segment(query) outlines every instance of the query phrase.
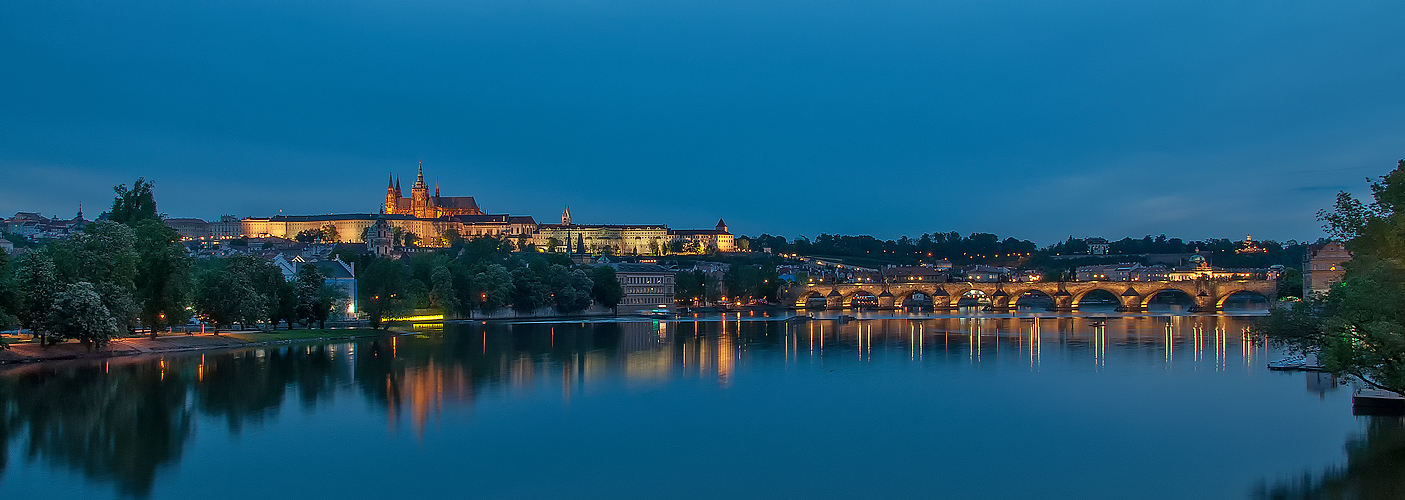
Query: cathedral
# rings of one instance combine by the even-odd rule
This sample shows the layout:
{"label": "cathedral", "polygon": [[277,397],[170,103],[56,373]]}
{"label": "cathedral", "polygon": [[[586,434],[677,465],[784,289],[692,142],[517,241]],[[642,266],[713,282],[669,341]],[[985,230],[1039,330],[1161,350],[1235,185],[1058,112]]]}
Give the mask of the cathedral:
{"label": "cathedral", "polygon": [[408,215],[419,218],[436,218],[461,215],[482,215],[483,213],[478,207],[473,197],[440,197],[438,182],[431,197],[424,179],[421,161],[416,181],[412,186],[410,197],[403,197],[398,179],[392,176],[388,185],[383,212],[387,214],[397,214]]}

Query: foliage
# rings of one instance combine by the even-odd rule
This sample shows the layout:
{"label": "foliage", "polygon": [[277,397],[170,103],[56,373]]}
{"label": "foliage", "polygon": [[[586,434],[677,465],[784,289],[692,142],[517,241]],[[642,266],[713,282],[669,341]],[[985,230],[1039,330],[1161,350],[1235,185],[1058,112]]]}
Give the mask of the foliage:
{"label": "foliage", "polygon": [[606,308],[615,309],[623,298],[624,290],[617,277],[614,269],[609,266],[598,266],[593,269],[592,284],[592,297],[595,302]]}
{"label": "foliage", "polygon": [[81,232],[73,235],[69,239],[52,242],[44,249],[54,259],[59,280],[63,283],[70,284],[82,281],[90,283],[115,321],[119,329],[129,331],[136,327],[138,310],[135,295],[135,282],[138,257],[135,245],[135,232],[128,226],[110,221],[97,221],[90,224]]}
{"label": "foliage", "polygon": [[431,277],[431,286],[429,294],[430,307],[441,309],[445,312],[446,316],[455,314],[460,311],[459,298],[455,291],[453,274],[447,266],[442,265],[435,268]]}
{"label": "foliage", "polygon": [[1405,392],[1405,237],[1405,213],[1396,213],[1395,208],[1405,202],[1405,159],[1397,168],[1371,185],[1375,202],[1365,204],[1345,193],[1339,194],[1334,211],[1318,214],[1328,231],[1337,236],[1349,238],[1345,245],[1354,253],[1354,260],[1346,264],[1346,273],[1341,283],[1333,286],[1325,297],[1312,297],[1289,308],[1276,310],[1264,321],[1254,327],[1254,333],[1297,353],[1316,353],[1324,367],[1334,373],[1351,375],[1372,386],[1398,392]]}
{"label": "foliage", "polygon": [[324,323],[330,312],[331,304],[327,302],[323,292],[326,283],[326,279],[315,265],[304,263],[299,268],[295,277],[296,302],[294,316],[298,321],[310,326],[313,322]]}
{"label": "foliage", "polygon": [[185,323],[189,316],[185,307],[189,301],[189,289],[192,260],[179,242],[178,233],[157,219],[145,219],[135,223],[135,244],[138,257],[135,278],[135,294],[140,305],[138,310],[140,321],[152,330],[152,335],[171,325]]}
{"label": "foliage", "polygon": [[41,337],[41,344],[51,343],[51,336],[54,329],[52,322],[52,311],[57,297],[61,290],[57,277],[57,272],[53,261],[46,252],[33,252],[21,256],[16,274],[16,285],[22,301],[17,314],[20,325]]}
{"label": "foliage", "polygon": [[154,185],[143,178],[138,178],[129,190],[126,185],[119,185],[114,187],[115,197],[108,213],[108,220],[131,226],[146,220],[154,220],[159,221],[161,218],[157,211],[152,189]]}
{"label": "foliage", "polygon": [[514,289],[512,277],[508,270],[502,264],[492,264],[487,266],[474,277],[475,290],[478,296],[478,308],[487,313],[491,313],[511,303]]}
{"label": "foliage", "polygon": [[357,276],[357,287],[362,311],[368,318],[373,328],[380,329],[384,318],[402,314],[413,306],[405,296],[407,271],[402,263],[387,259],[373,259]]}
{"label": "foliage", "polygon": [[550,298],[550,292],[538,273],[527,267],[518,267],[511,272],[512,287],[511,302],[513,309],[519,312],[531,312],[547,305]]}
{"label": "foliage", "polygon": [[21,303],[21,296],[15,283],[11,257],[8,253],[0,252],[0,328],[6,328],[17,323]]}
{"label": "foliage", "polygon": [[51,313],[53,317],[51,324],[52,332],[55,337],[63,339],[75,339],[87,342],[92,342],[99,346],[105,345],[110,339],[117,336],[119,332],[118,326],[92,284],[87,282],[70,283],[62,292],[56,295]]}
{"label": "foliage", "polygon": [[781,283],[774,266],[744,265],[732,265],[724,275],[723,281],[729,295],[738,300],[758,300],[775,301],[778,297],[778,291]]}

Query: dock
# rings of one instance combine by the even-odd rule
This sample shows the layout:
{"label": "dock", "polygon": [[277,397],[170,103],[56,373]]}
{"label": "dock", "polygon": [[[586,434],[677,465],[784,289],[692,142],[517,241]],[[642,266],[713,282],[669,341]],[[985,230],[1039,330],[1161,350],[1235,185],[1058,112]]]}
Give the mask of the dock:
{"label": "dock", "polygon": [[1405,415],[1405,397],[1395,392],[1372,389],[1358,389],[1353,396],[1353,415]]}

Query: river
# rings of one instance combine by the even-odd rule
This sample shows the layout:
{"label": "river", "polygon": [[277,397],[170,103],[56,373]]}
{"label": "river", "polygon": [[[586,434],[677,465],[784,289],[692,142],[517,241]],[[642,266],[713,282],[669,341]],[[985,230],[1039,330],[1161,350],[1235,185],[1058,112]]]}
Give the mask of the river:
{"label": "river", "polygon": [[1353,490],[1365,498],[1395,498],[1405,438],[1398,419],[1352,416],[1349,391],[1327,375],[1271,372],[1264,365],[1278,354],[1246,337],[1255,315],[898,313],[861,313],[855,321],[784,321],[757,312],[661,321],[640,318],[401,325],[412,334],[349,342],[10,367],[0,372],[0,491],[2,498],[382,498],[453,497],[498,498],[933,498],[1299,498]]}

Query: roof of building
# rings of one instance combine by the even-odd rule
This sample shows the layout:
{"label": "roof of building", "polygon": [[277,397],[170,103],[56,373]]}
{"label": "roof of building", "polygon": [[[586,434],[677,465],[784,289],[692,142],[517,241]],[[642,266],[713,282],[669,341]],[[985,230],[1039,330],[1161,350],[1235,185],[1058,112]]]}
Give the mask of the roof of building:
{"label": "roof of building", "polygon": [[669,233],[673,235],[691,236],[694,235],[725,235],[730,233],[713,229],[704,229],[702,230],[670,230]]}
{"label": "roof of building", "polygon": [[668,269],[656,264],[628,263],[611,263],[606,265],[610,266],[620,273],[671,273]]}
{"label": "roof of building", "polygon": [[569,225],[555,224],[542,224],[537,227],[544,229],[568,230],[579,229],[630,229],[653,230],[668,230],[667,226],[663,225],[615,225],[593,224],[573,224]]}
{"label": "roof of building", "polygon": [[464,197],[434,196],[435,205],[446,208],[465,209],[470,209],[477,210],[479,209],[473,197]]}

